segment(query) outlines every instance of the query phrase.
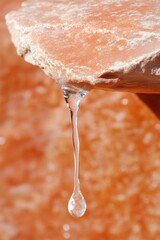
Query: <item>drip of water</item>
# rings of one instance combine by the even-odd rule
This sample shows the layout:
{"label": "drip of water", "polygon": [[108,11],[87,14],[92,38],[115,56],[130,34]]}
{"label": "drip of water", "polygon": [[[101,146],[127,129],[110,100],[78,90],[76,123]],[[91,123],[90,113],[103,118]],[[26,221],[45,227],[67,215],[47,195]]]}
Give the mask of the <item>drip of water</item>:
{"label": "drip of water", "polygon": [[74,161],[74,187],[73,192],[68,204],[68,210],[70,214],[74,217],[79,217],[83,216],[86,210],[86,203],[80,188],[80,147],[78,129],[78,112],[80,105],[80,103],[83,98],[87,93],[87,91],[74,87],[70,87],[62,86],[62,88],[65,100],[69,109],[70,109],[72,128],[72,139],[73,143]]}

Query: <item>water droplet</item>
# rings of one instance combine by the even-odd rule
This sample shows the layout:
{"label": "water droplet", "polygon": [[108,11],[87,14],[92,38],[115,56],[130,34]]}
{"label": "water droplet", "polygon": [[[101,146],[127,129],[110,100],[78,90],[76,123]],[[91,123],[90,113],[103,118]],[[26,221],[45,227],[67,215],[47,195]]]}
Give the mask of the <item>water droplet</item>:
{"label": "water droplet", "polygon": [[82,89],[81,89],[74,87],[70,87],[62,86],[62,91],[63,89],[64,96],[66,103],[70,110],[71,115],[72,131],[73,150],[74,154],[74,189],[71,197],[68,204],[68,209],[70,214],[74,217],[79,217],[83,216],[86,210],[86,203],[80,189],[80,147],[78,129],[78,112],[81,100],[85,96],[87,92]]}
{"label": "water droplet", "polygon": [[65,231],[69,231],[70,229],[70,228],[69,224],[64,224],[63,227],[64,232]]}
{"label": "water droplet", "polygon": [[70,233],[66,232],[64,234],[64,238],[67,239],[71,238],[70,237]]}
{"label": "water droplet", "polygon": [[82,217],[84,214],[86,210],[86,203],[84,198],[81,192],[80,191],[77,193],[73,193],[69,201],[68,206],[68,210],[70,214],[74,217]]}

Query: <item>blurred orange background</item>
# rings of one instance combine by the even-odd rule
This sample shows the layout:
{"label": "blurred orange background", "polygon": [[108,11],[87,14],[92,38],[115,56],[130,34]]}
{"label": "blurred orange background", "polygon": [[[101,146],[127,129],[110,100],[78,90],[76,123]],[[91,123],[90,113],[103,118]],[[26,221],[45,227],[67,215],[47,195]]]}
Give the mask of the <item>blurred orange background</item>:
{"label": "blurred orange background", "polygon": [[69,113],[59,87],[40,70],[26,63],[18,56],[10,38],[4,19],[4,15],[19,6],[22,1],[14,0],[0,0],[0,134],[0,240],[58,240],[62,239],[99,240],[160,240],[160,122],[152,113],[135,95],[127,93],[112,93],[100,91],[91,91],[82,102],[79,117],[79,129],[81,144],[81,187],[87,203],[87,213],[80,219],[75,219],[70,216],[67,210],[67,206],[73,187],[73,158],[70,119]]}

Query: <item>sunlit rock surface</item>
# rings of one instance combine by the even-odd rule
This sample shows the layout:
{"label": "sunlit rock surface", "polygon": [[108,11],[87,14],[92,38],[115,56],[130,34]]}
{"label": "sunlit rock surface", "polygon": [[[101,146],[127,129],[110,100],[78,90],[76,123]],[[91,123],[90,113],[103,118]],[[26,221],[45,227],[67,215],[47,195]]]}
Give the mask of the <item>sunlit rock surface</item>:
{"label": "sunlit rock surface", "polygon": [[85,87],[105,88],[117,90],[127,90],[131,92],[141,92],[160,93],[160,5],[159,0],[142,1],[136,0],[92,0],[88,1],[84,0],[61,0],[57,1],[49,0],[29,0],[24,3],[18,11],[10,13],[7,17],[7,21],[12,37],[13,42],[16,46],[18,54],[24,57],[26,61],[39,66],[50,76],[59,83],[73,84]]}
{"label": "sunlit rock surface", "polygon": [[0,2],[0,29],[1,33],[0,44],[0,61],[1,65],[0,72],[0,240],[59,240],[63,239],[100,240],[159,240],[160,234],[160,124],[148,108],[141,103],[136,96],[131,94],[111,93],[100,91],[91,91],[83,102],[80,110],[79,127],[81,142],[81,186],[88,205],[87,211],[82,219],[75,219],[70,216],[67,210],[67,204],[72,191],[73,183],[73,159],[71,138],[70,117],[61,93],[59,87],[55,85],[54,81],[47,78],[38,69],[27,64],[16,55],[4,22],[4,14],[17,7],[20,1],[6,0]]}

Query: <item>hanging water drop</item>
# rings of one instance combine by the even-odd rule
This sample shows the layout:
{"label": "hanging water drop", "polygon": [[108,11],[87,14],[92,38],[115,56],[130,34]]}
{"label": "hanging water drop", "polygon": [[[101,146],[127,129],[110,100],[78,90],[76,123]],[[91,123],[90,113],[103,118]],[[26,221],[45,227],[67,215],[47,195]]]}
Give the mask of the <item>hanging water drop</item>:
{"label": "hanging water drop", "polygon": [[79,217],[83,216],[86,210],[86,203],[84,198],[80,190],[77,194],[75,193],[73,193],[69,201],[68,206],[68,210],[70,214],[74,217]]}
{"label": "hanging water drop", "polygon": [[78,112],[81,100],[86,95],[87,91],[74,87],[70,87],[62,86],[63,93],[68,107],[69,107],[71,115],[72,131],[73,150],[74,154],[74,187],[73,192],[68,204],[68,210],[70,214],[74,217],[79,217],[83,216],[86,210],[86,203],[82,193],[81,194],[80,185],[80,147],[78,129]]}

